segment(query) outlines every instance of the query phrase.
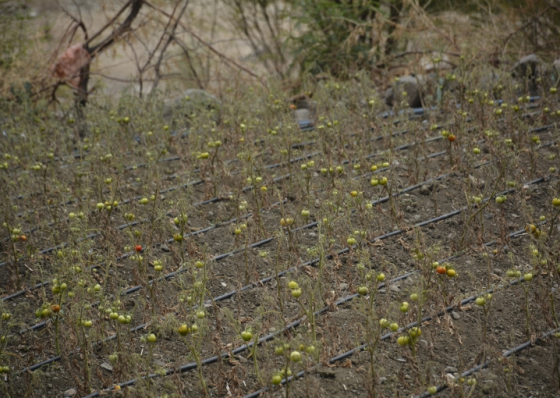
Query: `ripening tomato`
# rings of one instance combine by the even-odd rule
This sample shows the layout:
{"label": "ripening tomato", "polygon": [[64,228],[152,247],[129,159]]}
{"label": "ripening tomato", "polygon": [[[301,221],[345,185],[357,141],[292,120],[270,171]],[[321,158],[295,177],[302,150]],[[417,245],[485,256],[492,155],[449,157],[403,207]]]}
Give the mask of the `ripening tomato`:
{"label": "ripening tomato", "polygon": [[454,142],[456,140],[456,136],[453,134],[449,134],[447,137],[447,138],[450,142]]}
{"label": "ripening tomato", "polygon": [[140,245],[136,245],[135,247],[135,251],[137,252],[141,252],[142,250],[142,246]]}
{"label": "ripening tomato", "polygon": [[436,269],[436,271],[437,273],[442,275],[446,273],[446,268],[443,266],[438,266]]}

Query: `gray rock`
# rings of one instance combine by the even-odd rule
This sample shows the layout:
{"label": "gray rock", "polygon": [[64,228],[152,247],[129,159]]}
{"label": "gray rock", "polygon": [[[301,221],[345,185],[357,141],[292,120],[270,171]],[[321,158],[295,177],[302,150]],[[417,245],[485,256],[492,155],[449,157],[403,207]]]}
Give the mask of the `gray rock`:
{"label": "gray rock", "polygon": [[329,369],[318,369],[317,372],[320,377],[325,378],[333,379],[336,378],[336,374],[333,370]]}
{"label": "gray rock", "polygon": [[444,370],[445,373],[454,373],[458,372],[457,368],[451,366],[447,366]]}
{"label": "gray rock", "polygon": [[199,114],[204,113],[210,114],[210,119],[219,125],[222,105],[221,101],[216,97],[203,90],[195,89],[190,89],[185,91],[182,95],[172,99],[166,100],[164,103],[162,116],[164,121],[169,124],[173,124],[173,120],[180,118],[189,118],[194,114],[198,116]]}
{"label": "gray rock", "polygon": [[297,122],[311,121],[311,114],[309,110],[304,108],[302,109],[296,109],[294,112],[295,118]]}
{"label": "gray rock", "polygon": [[69,397],[73,397],[77,393],[76,389],[72,388],[67,390],[63,393],[65,398]]}
{"label": "gray rock", "polygon": [[[396,103],[400,103],[405,99],[409,107],[417,108],[422,106],[422,97],[427,90],[428,78],[422,74],[418,76],[404,76],[395,82],[394,86],[387,89],[385,93],[385,103],[390,106],[392,106]],[[406,95],[402,94],[406,91]]]}
{"label": "gray rock", "polygon": [[107,371],[112,372],[113,370],[113,366],[111,364],[107,363],[103,363],[99,366],[101,366],[101,368]]}
{"label": "gray rock", "polygon": [[469,175],[469,179],[472,184],[476,187],[480,189],[484,188],[485,184],[485,180],[478,178],[475,177],[471,175]]}
{"label": "gray rock", "polygon": [[531,54],[521,58],[511,69],[512,76],[518,79],[528,78],[532,79],[539,75],[544,64],[542,60],[535,54]]}
{"label": "gray rock", "polygon": [[[517,79],[522,83],[527,81],[530,95],[535,96],[539,94],[537,83],[535,79],[541,76],[545,71],[546,66],[542,60],[535,54],[530,54],[520,59],[512,68],[511,72],[513,77]],[[523,89],[518,93],[525,94],[525,90]]]}

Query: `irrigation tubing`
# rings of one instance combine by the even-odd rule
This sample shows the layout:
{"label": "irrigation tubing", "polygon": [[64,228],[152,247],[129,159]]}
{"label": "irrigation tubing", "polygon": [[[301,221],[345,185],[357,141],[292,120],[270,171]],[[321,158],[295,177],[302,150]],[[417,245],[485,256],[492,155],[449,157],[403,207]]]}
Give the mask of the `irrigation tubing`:
{"label": "irrigation tubing", "polygon": [[[197,185],[204,183],[204,180],[199,180],[192,182],[172,187],[162,190],[158,193],[162,194],[183,188],[188,186]],[[67,246],[70,243],[66,242],[59,245],[40,250],[36,253],[40,254],[47,254],[59,249]],[[313,152],[313,153],[290,160],[290,163],[295,163],[316,156],[322,152]],[[404,150],[409,148],[416,144],[413,142],[393,148],[393,150]],[[133,201],[141,199],[144,196],[140,195],[131,199],[127,199],[118,205],[121,206],[128,204]],[[102,234],[99,232],[90,234],[85,237],[79,239],[78,241],[94,238]],[[365,156],[368,159],[379,156],[387,152],[386,150]],[[429,138],[425,141],[426,143],[440,140],[444,137],[438,136]],[[265,166],[266,169],[281,167],[282,163],[278,164],[274,164]],[[447,152],[445,151],[434,153],[431,157],[441,156]],[[204,203],[211,203],[220,200],[217,198],[212,198]],[[346,164],[357,161],[355,160],[346,160],[340,163]],[[253,186],[243,188],[243,192],[253,189]],[[0,262],[0,267],[7,265],[8,261]],[[20,216],[24,214],[20,212]],[[38,229],[39,227],[34,228]]]}
{"label": "irrigation tubing", "polygon": [[[159,194],[167,193],[187,187],[201,184],[205,182],[205,180],[199,180],[161,190]],[[68,246],[69,242],[64,242],[64,243],[38,251],[37,254],[47,254],[64,247]],[[290,160],[290,162],[295,163],[317,155],[320,152],[316,152]],[[77,242],[94,238],[101,235],[101,232],[97,232],[78,239]],[[119,207],[140,199],[144,196],[142,194],[131,199],[128,199],[120,203]],[[197,204],[206,204],[213,203],[221,199],[219,197],[215,197]],[[136,225],[137,225],[150,220],[148,219],[144,219],[140,221],[136,221]],[[121,230],[127,227],[127,223],[116,228]],[[254,186],[250,186],[243,189],[244,192],[251,190]],[[0,262],[0,267],[7,265],[8,261]],[[276,163],[275,165],[269,165],[273,167],[279,167]],[[277,177],[274,181],[277,182]]]}
{"label": "irrigation tubing", "polygon": [[[511,281],[506,284],[500,285],[495,288],[492,288],[469,297],[460,301],[459,304],[446,307],[444,311],[441,311],[434,316],[429,315],[422,318],[420,322],[416,321],[398,329],[397,331],[386,334],[380,337],[380,341],[384,341],[389,339],[393,336],[423,323],[431,320],[435,317],[440,317],[460,307],[473,302],[479,297],[486,294],[493,293],[506,287],[512,286],[525,282],[524,278],[519,278]],[[366,350],[369,344],[364,344],[350,350],[329,359],[328,363],[333,364],[348,358],[357,353]],[[263,393],[269,390],[269,386],[247,395],[243,398],[255,398],[259,396]],[[506,356],[507,353],[511,354],[519,351],[519,347],[525,348],[531,344],[530,340],[502,355]],[[294,376],[291,376],[282,380],[281,385],[293,380]],[[483,364],[472,369],[480,369],[487,366],[491,362],[489,360]],[[300,371],[295,378],[301,378],[305,376],[305,371]],[[358,294],[347,297],[346,300],[349,301],[350,297],[355,298]],[[466,376],[470,375],[474,371],[472,370]],[[439,386],[443,390],[446,386]],[[524,230],[520,230],[519,233],[524,233]],[[420,272],[415,271],[410,274]],[[465,377],[465,372],[461,375]],[[426,397],[424,394],[422,398]],[[555,329],[554,332],[559,329]],[[494,242],[489,242],[493,244]]]}
{"label": "irrigation tubing", "polygon": [[[223,301],[237,294],[255,287],[261,286],[269,282],[277,277],[280,278],[294,271],[299,268],[306,266],[313,266],[321,260],[318,258],[288,269],[278,273],[278,276],[270,276],[245,286],[239,290],[235,290],[212,299],[206,303]],[[469,208],[466,206],[461,209],[419,223],[414,226],[421,227],[446,219],[450,218]],[[372,243],[390,238],[401,234],[407,231],[401,229],[379,236],[369,242]],[[26,371],[33,371],[50,363],[60,360],[60,356],[58,356],[24,369]],[[326,259],[331,259],[336,256],[349,252],[350,248],[345,248],[333,254],[326,255]],[[182,272],[187,271],[181,269],[164,276],[160,278],[161,280],[173,277]],[[542,177],[522,185],[527,186],[545,181]],[[135,327],[130,331],[135,331],[145,329],[150,323],[146,323]],[[129,294],[141,289],[141,286],[136,286],[122,293],[123,294]],[[217,256],[209,260],[210,261],[227,257],[232,252]],[[498,194],[494,196],[504,195],[516,191],[513,188]],[[418,271],[414,271],[405,276],[401,276],[399,280],[408,277]],[[106,341],[114,339],[117,335],[114,335],[102,341]],[[272,238],[268,238],[265,243],[268,243]],[[488,198],[482,201],[484,202],[493,198]],[[345,298],[347,302],[352,299]],[[253,244],[256,245],[264,241]],[[520,233],[525,231],[517,231]],[[496,242],[490,242],[493,244]]]}
{"label": "irrigation tubing", "polygon": [[[160,193],[165,193],[186,187],[190,185],[197,185],[203,183],[203,179],[162,190]],[[63,243],[63,244],[38,251],[39,254],[47,254],[59,249],[68,245],[68,243]],[[555,127],[555,124],[551,124],[542,126],[528,130],[528,133],[537,132],[541,132],[553,127]],[[308,158],[318,155],[321,152],[315,152],[302,157],[291,159],[289,163],[294,163],[302,160]],[[413,142],[393,148],[393,150],[401,150],[408,149],[417,143]],[[426,143],[440,140],[444,137],[438,136],[427,138]],[[134,200],[139,200],[142,196],[140,195],[131,199],[123,201],[120,205],[125,205]],[[93,239],[101,234],[97,232],[80,239],[84,240],[87,239]],[[426,156],[429,158],[444,155],[447,151],[442,151]],[[366,159],[373,158],[371,157],[379,156],[388,150],[385,150],[372,155],[368,155]],[[279,167],[283,164],[282,163],[276,164],[265,166],[268,169]],[[9,261],[0,262],[0,267],[5,266]],[[217,197],[206,202],[211,203],[217,201]],[[345,160],[341,164],[346,164],[354,161]],[[253,188],[253,186],[244,189],[244,192]],[[485,141],[483,140],[479,140],[478,143]],[[419,160],[423,160],[422,156]],[[384,136],[380,136],[375,138],[376,139],[380,137]],[[406,129],[404,132],[408,132]],[[34,228],[38,229],[39,227]]]}
{"label": "irrigation tubing", "polygon": [[[207,358],[200,362],[204,365],[211,364],[238,354],[247,350],[256,343],[252,342],[232,350],[231,353],[227,352]],[[258,345],[274,339],[275,337],[299,326],[308,318],[305,316],[292,322],[281,329],[258,339]],[[387,282],[381,283],[375,287],[379,290],[390,284],[406,279],[421,272],[416,270],[396,277]],[[177,373],[183,373],[197,368],[197,362],[192,362],[175,369],[171,369],[167,370],[165,376]],[[335,307],[349,302],[360,295],[356,293],[343,298],[335,302]],[[466,249],[449,257],[439,260],[440,263],[458,258],[465,254]],[[527,233],[523,228],[507,235],[508,239]],[[327,306],[314,312],[313,316],[318,316],[323,314],[331,308]],[[122,388],[133,384],[137,381],[135,379],[122,383],[117,384]],[[99,396],[101,392],[95,392],[84,398],[91,398]],[[143,329],[149,325],[147,323],[133,328],[136,330]],[[494,245],[498,241],[493,241],[483,244],[487,247]],[[395,333],[403,332],[402,331],[413,326],[412,324],[400,329]],[[143,378],[154,378],[159,376],[156,374],[151,374]],[[45,364],[52,363],[54,358],[45,361]],[[257,396],[268,389],[264,389],[259,391]],[[111,391],[115,388],[112,387],[103,391]],[[522,278],[513,283],[515,284],[523,280]],[[31,370],[31,367],[21,371]],[[444,315],[442,311],[438,316]],[[456,306],[450,306],[451,310]],[[479,297],[481,294],[472,297]],[[214,301],[219,301],[215,298]]]}
{"label": "irrigation tubing", "polygon": [[[414,190],[424,185],[441,180],[451,175],[452,174],[448,173],[406,188],[391,195],[397,197],[403,194]],[[49,281],[45,281],[29,288],[24,289],[2,298],[2,301],[7,301],[18,297],[29,291],[43,287],[49,284]],[[306,225],[293,229],[292,232],[296,232],[300,230],[308,229],[317,226],[319,222],[313,222]],[[383,203],[389,200],[389,196],[386,196],[371,202],[373,206],[382,203]],[[192,233],[189,235],[195,235],[208,231],[224,224],[219,224]],[[124,253],[122,256],[116,258],[116,261],[120,261],[134,254],[134,252]],[[88,268],[88,269],[102,267],[106,262],[102,262]],[[254,244],[257,247],[269,242],[270,238],[265,241],[258,242]],[[487,161],[474,167],[478,168],[493,162],[491,161]],[[231,252],[216,257],[222,259],[232,254]],[[135,292],[140,289],[140,285],[127,290],[134,289]],[[173,275],[169,274],[161,278],[167,279]],[[172,243],[174,239],[169,239],[166,243]],[[226,223],[229,224],[236,221],[233,219]],[[552,142],[542,146],[542,147],[552,145]],[[379,169],[375,172],[380,172],[387,169]],[[280,203],[274,203],[271,207],[275,205]],[[253,213],[250,213],[245,216],[249,216]],[[484,202],[489,199],[485,199]]]}
{"label": "irrigation tubing", "polygon": [[[536,338],[534,341],[529,340],[507,351],[502,354],[502,358],[506,358],[510,356],[518,353],[539,343],[544,341],[545,339],[558,332],[560,329],[553,329]],[[489,360],[472,368],[462,373],[459,377],[468,377],[481,370],[489,366],[493,361]],[[431,394],[427,391],[419,395],[417,395],[413,398],[425,398],[436,394],[443,391],[448,388],[447,384],[437,386],[435,394]]]}

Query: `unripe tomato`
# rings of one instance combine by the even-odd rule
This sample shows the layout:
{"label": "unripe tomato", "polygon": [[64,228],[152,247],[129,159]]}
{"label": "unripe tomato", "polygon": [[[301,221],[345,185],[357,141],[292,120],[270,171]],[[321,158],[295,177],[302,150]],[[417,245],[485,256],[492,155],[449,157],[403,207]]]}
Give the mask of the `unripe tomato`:
{"label": "unripe tomato", "polygon": [[242,339],[246,342],[250,341],[252,338],[253,337],[251,332],[247,331],[243,331],[241,334]]}
{"label": "unripe tomato", "polygon": [[297,363],[297,362],[301,361],[301,356],[300,352],[296,351],[294,351],[290,353],[290,360]]}
{"label": "unripe tomato", "polygon": [[410,340],[408,336],[401,336],[397,339],[397,344],[398,342],[399,346],[403,347],[407,345],[408,345]]}
{"label": "unripe tomato", "polygon": [[293,289],[291,293],[292,297],[296,298],[296,299],[300,297],[302,293],[301,289],[297,288],[298,289]]}
{"label": "unripe tomato", "polygon": [[456,271],[453,269],[448,269],[446,272],[448,277],[452,278],[456,276]]}
{"label": "unripe tomato", "polygon": [[280,384],[282,380],[282,376],[277,374],[272,377],[272,384],[274,385],[278,385]]}
{"label": "unripe tomato", "polygon": [[295,289],[299,287],[299,286],[296,281],[291,281],[288,283],[288,287],[291,289]]}
{"label": "unripe tomato", "polygon": [[365,286],[360,286],[358,289],[358,294],[362,295],[363,296],[367,295],[368,293],[368,288]]}
{"label": "unripe tomato", "polygon": [[475,302],[476,302],[476,304],[480,306],[484,306],[486,303],[486,299],[483,297],[478,297]]}
{"label": "unripe tomato", "polygon": [[147,336],[147,341],[150,343],[155,343],[157,339],[155,335],[155,334],[152,333]]}
{"label": "unripe tomato", "polygon": [[399,328],[399,327],[397,323],[391,323],[389,326],[389,328],[392,330],[390,331],[396,332]]}

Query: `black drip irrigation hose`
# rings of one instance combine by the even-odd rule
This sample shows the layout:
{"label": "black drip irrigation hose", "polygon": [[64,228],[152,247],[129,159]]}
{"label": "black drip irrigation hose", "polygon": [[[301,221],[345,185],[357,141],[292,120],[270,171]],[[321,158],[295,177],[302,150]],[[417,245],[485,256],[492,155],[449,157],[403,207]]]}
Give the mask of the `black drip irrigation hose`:
{"label": "black drip irrigation hose", "polygon": [[[452,174],[448,173],[412,186],[410,186],[391,195],[397,197],[405,193],[416,189],[424,185],[441,180]],[[48,285],[50,281],[46,281],[35,286],[15,293],[9,296],[2,298],[2,302],[18,297],[28,291],[33,290]],[[183,237],[193,236],[236,221],[236,218],[224,224],[216,225],[185,235]],[[237,251],[233,251],[217,256],[211,260],[217,261],[246,249],[238,249]],[[306,225],[293,229],[292,232],[295,232],[317,226],[319,222],[313,222]],[[130,294],[143,288],[139,285],[126,290],[121,294]],[[46,325],[46,320],[27,329],[28,330],[38,330]],[[386,196],[376,200],[370,204],[375,205],[388,201],[390,197]],[[254,247],[261,246],[273,240],[273,237],[259,242],[253,243]],[[135,254],[135,252],[130,252],[116,258],[116,262]],[[176,274],[184,272],[179,270],[174,273],[168,274],[158,280],[168,279]],[[475,166],[476,169],[484,166],[494,161],[487,161]],[[106,262],[88,267],[88,269],[99,268]],[[544,144],[538,148],[550,146],[555,142]],[[247,218],[253,214],[249,213],[241,218]],[[380,172],[386,170],[386,168],[376,170],[376,172]],[[172,243],[174,239],[168,239],[167,244]],[[273,207],[281,203],[277,202],[269,207]],[[27,330],[23,330],[19,333],[25,333]],[[364,177],[359,175],[357,178]],[[282,178],[287,176],[277,177]],[[243,291],[244,288],[239,291]],[[441,153],[436,153],[436,155]],[[260,210],[264,211],[265,209]]]}
{"label": "black drip irrigation hose", "polygon": [[[448,173],[409,187],[391,195],[397,197],[404,193],[414,190],[422,186],[448,177],[450,174]],[[2,301],[6,301],[20,296],[28,291],[43,287],[49,284],[51,282],[47,281],[17,292],[2,298]],[[183,236],[186,237],[206,232],[218,227],[229,224],[236,221],[236,218],[225,223],[217,224],[195,232]],[[313,222],[301,227],[296,228],[291,232],[296,232],[300,230],[307,229],[317,226],[319,222]],[[386,196],[372,202],[372,205],[376,205],[388,201],[390,197]],[[136,253],[132,251],[116,258],[116,262],[126,258]],[[446,153],[446,151],[440,151],[427,156],[429,158],[440,156]],[[282,179],[291,177],[289,174],[272,179],[275,183]],[[202,204],[210,203],[219,200],[218,198],[212,198],[199,204]],[[105,262],[100,263],[87,268],[89,269],[102,267],[105,263]],[[492,163],[492,161],[488,161],[475,166],[475,169],[486,165]],[[373,174],[371,171],[365,174],[353,178],[366,177]],[[377,169],[374,173],[378,173],[387,170],[389,167]],[[376,156],[385,152],[384,150],[382,152],[368,156],[368,158]],[[243,188],[244,191],[254,188],[253,186]],[[249,213],[241,218],[247,218],[253,214]],[[168,239],[167,244],[172,243],[174,239]],[[277,202],[269,207],[273,207],[281,202]],[[351,161],[347,160],[342,163],[345,164],[349,163]],[[141,221],[135,221],[131,226],[135,223],[139,223]],[[139,286],[133,287],[138,290]],[[548,146],[552,144],[542,145],[544,146]]]}
{"label": "black drip irrigation hose", "polygon": [[[252,283],[236,291],[233,291],[217,297],[207,302],[217,302],[225,300],[239,293],[265,284],[276,278],[276,276],[271,276]],[[452,217],[467,209],[468,205],[461,209],[417,224],[414,226],[420,227]],[[282,277],[304,266],[312,266],[318,263],[321,259],[315,259],[294,267],[292,267],[279,273],[278,274],[278,278]],[[43,366],[57,361],[61,359],[61,357],[57,356],[22,370],[22,371],[33,371]],[[402,230],[397,230],[377,237],[369,242],[373,243],[407,232]],[[167,279],[187,270],[179,270],[160,278],[160,280]],[[150,323],[145,323],[131,329],[131,332],[145,329]],[[526,186],[545,181],[545,179],[541,177],[522,185]],[[137,286],[129,289],[121,294],[129,294],[141,289],[141,286]],[[192,369],[192,363],[180,368],[180,372]],[[404,275],[394,281],[406,278],[419,271],[414,271]],[[513,192],[516,190],[512,188],[494,196],[499,196]],[[336,253],[337,256],[346,253],[351,249],[345,248]],[[116,338],[116,334],[108,338],[103,340],[103,342],[112,340]],[[354,298],[355,296],[343,299],[338,305]],[[290,328],[297,323],[296,327],[301,323],[302,319],[289,325]],[[332,259],[334,255],[330,254],[325,257],[328,259]],[[493,198],[487,198],[481,202],[485,202]],[[224,254],[216,257],[225,258]],[[497,242],[491,242],[487,245],[495,244]],[[525,231],[517,231],[518,234]],[[512,236],[516,233],[513,233],[507,236]],[[172,369],[167,372],[174,372]],[[242,351],[247,348],[247,344],[245,347]],[[311,223],[311,224],[316,225],[316,223]],[[226,257],[230,255],[229,252]],[[120,385],[123,387],[127,385]],[[412,326],[408,325],[407,328]],[[300,227],[302,230],[304,227]],[[213,363],[214,361],[207,363]],[[255,243],[259,244],[260,242]],[[211,360],[212,358],[207,359]]]}
{"label": "black drip irrigation hose", "polygon": [[[201,361],[203,365],[215,363],[222,359],[228,358],[243,352],[252,347],[256,343],[252,342],[243,345],[229,352],[223,353],[219,355],[213,356]],[[305,316],[292,322],[281,329],[258,339],[258,345],[274,339],[275,337],[299,326],[307,317]],[[381,283],[376,287],[378,290],[385,287],[389,284],[406,279],[421,272],[419,270],[415,270],[396,277],[387,282]],[[175,369],[171,369],[167,370],[165,376],[177,373],[183,373],[197,368],[197,362],[192,362]],[[360,295],[356,293],[336,301],[333,305],[338,306],[349,302]],[[464,250],[451,256],[437,261],[441,263],[458,258],[465,254],[468,251]],[[507,234],[507,238],[513,238],[527,232],[523,229]],[[331,308],[327,306],[314,312],[314,316],[322,315]],[[118,384],[121,388],[134,384],[137,379]],[[143,329],[150,325],[147,323],[133,328],[136,330]],[[484,244],[484,246],[489,247],[497,243],[497,241],[491,241]],[[84,398],[89,398],[98,397],[100,393],[96,392]],[[154,378],[160,376],[155,374],[151,374],[143,378]],[[268,390],[267,388],[258,391],[255,397]],[[398,333],[407,328],[413,327],[413,325],[408,325],[404,328],[399,329]],[[45,361],[45,365],[52,362],[52,359]],[[113,391],[114,387],[104,390],[107,391]],[[213,301],[220,301],[220,297],[213,299]],[[27,368],[20,372],[33,369]],[[454,308],[453,305],[447,308]]]}
{"label": "black drip irrigation hose", "polygon": [[[167,193],[187,187],[201,184],[205,182],[205,180],[198,180],[196,181],[164,189],[159,192],[161,194]],[[37,254],[47,254],[70,245],[66,242],[53,247],[51,247],[38,251]],[[319,152],[313,152],[315,153],[296,158],[290,160],[290,163],[294,163],[308,159],[319,154]],[[92,239],[102,234],[100,232],[96,232],[76,240],[76,242]],[[140,199],[144,196],[142,194],[131,199],[128,199],[120,203],[119,207]],[[215,197],[199,203],[196,205],[203,205],[216,202],[220,200],[219,197]],[[151,219],[145,218],[147,219],[140,220],[130,224],[132,226],[141,224]],[[129,224],[124,224],[115,228],[119,230],[125,229]],[[267,166],[267,168],[271,168],[280,167],[279,163]],[[254,188],[251,186],[243,188],[243,192],[246,192]],[[6,266],[9,261],[0,262],[0,267]],[[275,178],[274,182],[279,181],[279,178]],[[283,176],[282,175],[280,179],[287,177]],[[39,227],[34,228],[38,229]]]}
{"label": "black drip irrigation hose", "polygon": [[[160,194],[162,194],[183,188],[189,186],[202,184],[206,180],[198,180],[196,181],[168,188],[160,191]],[[66,242],[59,245],[40,250],[37,254],[47,254],[69,245],[70,244]],[[307,155],[296,158],[290,160],[290,163],[294,163],[308,159],[321,153],[318,151]],[[393,148],[393,150],[404,150],[410,148],[417,143],[409,143]],[[78,239],[77,242],[94,238],[102,234],[97,232]],[[133,201],[141,199],[144,196],[140,195],[130,199],[128,199],[120,203],[119,206],[125,205]],[[274,164],[265,166],[265,169],[271,169],[280,167],[288,162],[284,162],[282,163]],[[385,150],[366,156],[366,159],[368,159],[379,156],[387,152],[387,150]],[[440,140],[444,137],[438,136],[426,139],[426,143]],[[434,157],[444,155],[447,151],[442,151],[430,155],[429,157]],[[212,203],[217,201],[220,199],[216,197],[201,203],[203,204]],[[252,185],[247,187],[243,188],[243,192],[247,192],[255,187]],[[358,161],[356,160],[346,160],[340,163],[348,164]],[[0,267],[8,265],[8,261],[0,262]],[[282,178],[286,178],[290,176],[288,173],[287,175],[279,177]],[[278,182],[278,178],[274,178],[274,182]],[[33,230],[39,229],[41,227],[35,227]],[[134,225],[141,223],[139,220]],[[70,201],[65,204],[71,203],[73,201]],[[148,219],[144,219],[143,223]],[[25,231],[23,232],[27,233],[30,231]],[[123,230],[125,227],[121,226]],[[19,213],[22,215],[25,213]]]}
{"label": "black drip irrigation hose", "polygon": [[[560,327],[549,331],[538,337],[533,341],[529,340],[503,353],[501,357],[503,358],[507,358],[524,350],[530,348],[539,343],[543,341],[552,335],[560,331]],[[459,377],[468,377],[481,370],[489,366],[493,361],[489,360],[468,370],[462,373]],[[435,394],[432,394],[426,391],[419,395],[417,395],[413,398],[426,398],[429,396],[431,396],[443,391],[449,387],[447,384],[437,386]]]}
{"label": "black drip irrigation hose", "polygon": [[[495,288],[489,289],[460,301],[459,305],[451,305],[445,308],[445,310],[436,314],[435,317],[440,317],[464,305],[471,303],[481,296],[489,293],[493,293],[499,289],[510,286],[514,286],[525,281],[522,277],[509,282],[505,285],[499,285]],[[329,359],[329,364],[333,364],[340,361],[348,358],[357,353],[366,350],[369,344],[364,344]],[[428,321],[432,320],[434,316],[427,316],[422,319],[420,323],[416,321],[398,329],[397,331],[381,336],[380,341],[384,341],[389,339],[393,336]],[[269,386],[245,396],[244,398],[255,398],[269,390]],[[484,367],[488,366],[490,361],[487,362],[472,369],[460,375],[465,377]],[[359,293],[346,297],[336,302],[335,305],[339,305],[347,302],[359,296]],[[391,282],[395,282],[409,277],[421,271],[417,270],[393,279]],[[524,229],[506,235],[509,239],[526,233]],[[463,255],[464,251],[439,261],[440,262],[450,261]],[[509,351],[502,355],[509,356],[520,347],[526,347],[532,343],[530,341],[523,344],[517,348]],[[281,385],[293,380],[294,376],[291,376],[286,379],[281,380]],[[305,371],[301,371],[294,377],[298,379],[305,376]],[[328,311],[328,306],[313,314],[316,315]],[[487,247],[494,245],[498,241],[493,241],[483,244]],[[448,387],[446,386],[438,386],[438,392]],[[421,395],[414,398],[425,398],[430,394],[426,392],[427,395]],[[294,323],[300,324],[305,318],[304,317]],[[386,286],[386,283],[378,285],[378,289]],[[284,332],[284,329],[279,332]]]}
{"label": "black drip irrigation hose", "polygon": [[[213,301],[220,301],[229,298],[237,293],[270,281],[274,277],[268,277],[242,288],[238,291],[234,291],[218,297]],[[454,216],[467,208],[466,206],[458,211],[456,211],[415,225],[421,227],[440,220]],[[392,195],[396,196],[410,191],[435,180],[438,180],[449,176],[446,174],[405,189]],[[375,238],[372,242],[398,235],[405,231],[399,230]],[[229,256],[245,249],[238,250],[223,254],[210,259],[209,261],[218,261]],[[287,270],[280,273],[279,276],[283,276],[299,267],[306,265],[312,265],[316,264],[317,260],[315,260]],[[274,238],[270,238],[253,244],[247,247],[257,247],[270,242]],[[186,270],[179,270],[162,277],[158,280],[168,279]],[[16,297],[32,289],[27,289],[2,299],[4,301]],[[141,289],[141,286],[136,286],[125,291],[121,294],[129,294]],[[315,226],[319,223],[315,222],[293,230],[293,232]],[[29,328],[32,330],[36,330],[46,326],[46,321]],[[40,367],[57,360],[52,358],[42,363],[35,365]],[[526,186],[535,183],[545,181],[541,178],[523,185]],[[381,203],[388,200],[388,197],[384,197],[372,203]],[[49,283],[44,281],[33,288],[38,288],[46,285]],[[337,253],[337,255],[345,253],[350,250],[346,248]],[[146,324],[131,329],[138,330],[147,326]],[[509,193],[516,189],[511,189],[497,195]],[[485,164],[492,163],[489,161],[476,166],[477,168]],[[193,234],[204,232],[209,229],[194,232]],[[484,203],[491,198],[483,200]],[[331,254],[326,258],[332,258]],[[99,265],[90,267],[91,268],[100,266]],[[133,252],[127,254],[130,256]],[[550,144],[542,146],[549,146]]]}
{"label": "black drip irrigation hose", "polygon": [[[186,187],[190,185],[197,185],[203,183],[204,179],[163,190],[159,193],[165,193]],[[529,130],[528,133],[537,132],[541,132],[556,126],[555,123],[534,128]],[[297,158],[291,159],[289,163],[294,163],[320,154],[320,152],[314,152],[314,153]],[[66,246],[68,244],[63,244],[43,250],[38,253],[41,254],[46,254],[58,249]],[[416,141],[393,148],[393,150],[402,150],[407,149],[415,145]],[[288,163],[284,162],[265,166],[265,169],[270,169],[280,167]],[[438,141],[444,138],[441,136],[436,136],[426,139],[426,143]],[[427,158],[432,158],[446,154],[446,151],[442,151],[428,155]],[[124,201],[119,205],[125,205],[131,202],[131,201],[140,199],[142,195]],[[375,154],[369,155],[365,158],[368,159],[381,155],[388,150],[384,150]],[[81,239],[91,239],[99,235],[99,233],[91,234]],[[393,135],[398,134],[405,134],[411,131],[409,130],[404,130],[404,131],[393,133]],[[346,160],[341,163],[344,164],[353,163],[358,160]],[[378,140],[383,139],[383,135],[370,139],[372,140]],[[217,201],[217,198],[212,198],[206,203],[211,203]],[[41,227],[36,227],[23,233],[26,233],[39,229]],[[253,188],[253,186],[242,189],[245,192]],[[0,263],[0,267],[5,266],[7,261]],[[484,139],[477,141],[477,144],[484,142],[485,140]],[[78,199],[66,202],[65,204],[72,203]],[[471,131],[476,127],[472,127],[468,129]],[[424,160],[423,156],[417,160]],[[25,213],[21,213],[17,216],[21,216]],[[49,226],[55,224],[50,222]]]}

